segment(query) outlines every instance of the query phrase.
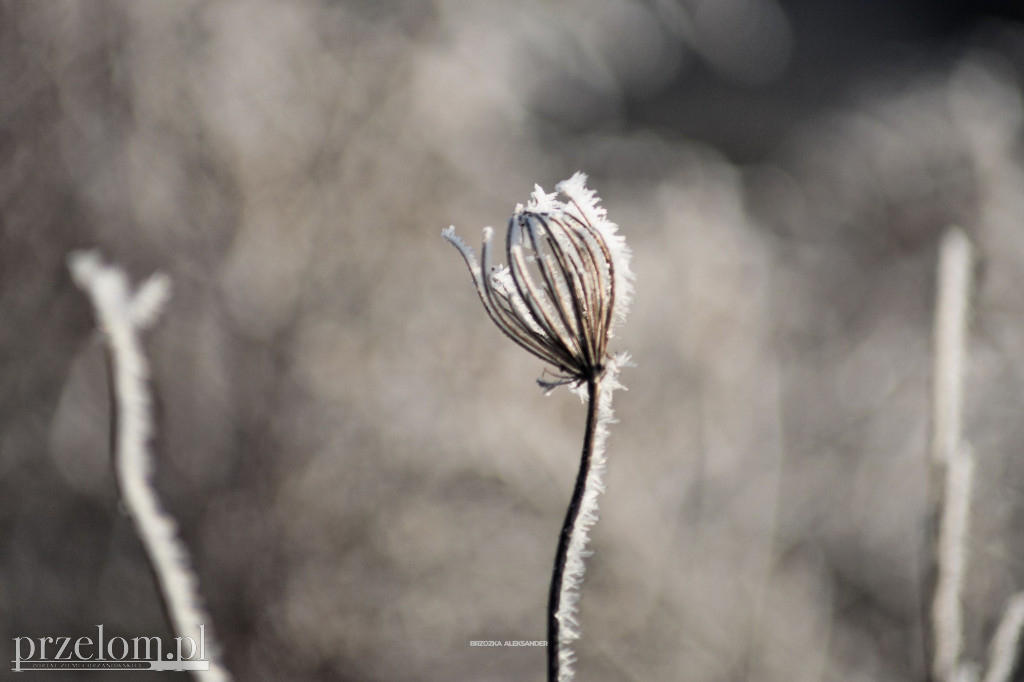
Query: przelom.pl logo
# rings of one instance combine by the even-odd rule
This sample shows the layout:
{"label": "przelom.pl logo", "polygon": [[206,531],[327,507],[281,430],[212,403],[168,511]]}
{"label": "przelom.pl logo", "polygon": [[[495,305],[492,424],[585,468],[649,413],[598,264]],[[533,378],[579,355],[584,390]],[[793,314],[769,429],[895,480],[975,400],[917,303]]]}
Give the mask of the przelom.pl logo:
{"label": "przelom.pl logo", "polygon": [[98,624],[95,638],[83,635],[75,639],[66,636],[48,637],[13,637],[14,647],[13,671],[48,670],[115,670],[119,669],[164,671],[171,670],[210,670],[210,663],[205,650],[205,625],[198,625],[198,637],[182,636],[174,637],[166,648],[162,638],[141,636],[129,639],[119,636],[104,638],[104,625]]}

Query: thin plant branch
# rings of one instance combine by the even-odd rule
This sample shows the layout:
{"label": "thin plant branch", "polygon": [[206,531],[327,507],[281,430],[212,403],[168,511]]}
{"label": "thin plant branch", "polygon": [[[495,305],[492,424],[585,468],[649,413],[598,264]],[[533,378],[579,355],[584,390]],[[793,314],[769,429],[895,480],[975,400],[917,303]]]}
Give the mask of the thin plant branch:
{"label": "thin plant branch", "polygon": [[971,244],[961,229],[954,227],[949,230],[942,241],[940,248],[934,335],[933,400],[931,450],[934,461],[943,462],[957,452],[962,432],[963,392],[963,379],[967,342],[967,328],[971,283],[972,251]]}
{"label": "thin plant branch", "polygon": [[[575,615],[578,606],[579,590],[583,575],[582,549],[586,544],[588,531],[596,520],[596,495],[602,488],[602,473],[593,458],[598,416],[599,382],[591,378],[587,383],[588,408],[580,466],[572,495],[560,533],[549,591],[547,629],[549,645],[547,651],[548,679],[558,679],[559,668],[571,667],[573,663],[572,653],[568,646],[579,625],[578,619]],[[593,493],[586,508],[583,503],[589,489]],[[570,562],[570,556],[580,560]]]}
{"label": "thin plant branch", "polygon": [[576,661],[571,645],[580,636],[578,606],[585,569],[584,560],[591,553],[586,549],[589,539],[589,533],[598,520],[598,497],[604,490],[604,476],[607,469],[606,446],[610,425],[613,421],[612,399],[613,391],[623,387],[618,382],[619,358],[612,358],[602,375],[587,382],[588,409],[580,467],[573,492],[560,535],[549,592],[548,617],[548,679],[563,681],[573,679],[572,667]]}
{"label": "thin plant branch", "polygon": [[[934,507],[938,525],[935,547],[935,583],[930,622],[933,639],[932,677],[939,682],[976,682],[980,677],[978,664],[964,660],[963,591],[968,561],[969,528],[975,460],[972,450],[962,436],[963,381],[967,350],[967,335],[973,259],[971,243],[959,228],[951,228],[944,237],[940,250],[934,343],[935,347],[931,454],[932,482],[944,473],[944,487]],[[1024,592],[1018,592],[1009,599],[998,627],[991,641],[986,673],[981,682],[1009,682],[1019,666],[1024,624]]]}
{"label": "thin plant branch", "polygon": [[[557,185],[555,194],[547,194],[538,185],[526,206],[516,206],[505,237],[506,266],[491,267],[493,229],[484,228],[480,263],[450,226],[441,235],[461,252],[485,310],[499,329],[519,346],[553,366],[558,372],[551,381],[537,380],[546,391],[566,384],[589,403],[579,470],[560,534],[549,591],[547,620],[548,632],[547,672],[549,682],[569,682],[574,679],[572,643],[580,636],[578,607],[589,534],[597,520],[598,496],[604,489],[605,447],[612,418],[611,398],[613,391],[622,387],[618,381],[619,369],[630,361],[626,354],[610,356],[607,349],[615,324],[624,320],[632,292],[630,253],[615,224],[608,221],[595,193],[586,187],[586,175],[579,173]],[[564,203],[556,198],[560,192],[568,198]]]}
{"label": "thin plant branch", "polygon": [[935,583],[930,616],[932,643],[931,674],[939,682],[954,682],[960,668],[963,651],[963,619],[962,596],[967,563],[969,523],[974,467],[973,454],[962,438],[963,382],[966,348],[972,260],[971,245],[963,231],[954,227],[947,232],[940,245],[934,336],[931,461],[933,487],[942,480],[942,489],[933,505],[933,513],[938,522],[934,549]]}
{"label": "thin plant branch", "polygon": [[220,662],[216,646],[208,629],[211,620],[200,603],[197,578],[191,567],[188,552],[178,535],[176,522],[163,510],[151,481],[153,458],[150,447],[153,430],[150,394],[148,388],[149,369],[141,344],[141,332],[155,323],[170,294],[170,280],[160,273],[153,276],[132,293],[125,272],[116,267],[105,265],[96,251],[73,253],[69,259],[69,267],[75,281],[90,297],[107,346],[112,394],[114,432],[111,444],[117,487],[125,510],[144,547],[148,561],[157,581],[165,614],[174,632],[180,637],[202,637],[210,669],[190,671],[199,682],[228,682],[230,676]]}
{"label": "thin plant branch", "polygon": [[950,456],[945,465],[946,473],[944,496],[937,547],[938,573],[932,615],[934,625],[935,649],[933,673],[938,681],[952,680],[954,673],[962,664],[964,632],[962,597],[967,567],[970,512],[975,465],[970,448],[964,445],[959,452]]}

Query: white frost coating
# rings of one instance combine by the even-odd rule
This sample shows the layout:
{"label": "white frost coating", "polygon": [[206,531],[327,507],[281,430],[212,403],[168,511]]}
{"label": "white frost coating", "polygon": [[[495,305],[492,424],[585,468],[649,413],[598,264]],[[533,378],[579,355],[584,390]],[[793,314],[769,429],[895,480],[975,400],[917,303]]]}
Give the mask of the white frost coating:
{"label": "white frost coating", "polygon": [[967,446],[961,446],[961,451],[951,456],[946,462],[946,478],[944,498],[937,549],[939,569],[932,614],[935,633],[935,650],[934,673],[937,680],[953,680],[963,652],[963,633],[962,596],[966,573],[970,512],[974,471],[974,457]]}
{"label": "white frost coating", "polygon": [[605,489],[604,478],[607,468],[606,448],[610,425],[614,422],[612,406],[613,391],[626,388],[618,381],[619,368],[630,363],[628,354],[622,353],[609,360],[604,373],[597,384],[598,410],[593,448],[579,513],[571,532],[566,563],[561,586],[559,606],[556,616],[559,623],[559,663],[558,682],[570,682],[576,677],[573,667],[576,657],[570,645],[581,636],[578,607],[585,570],[585,558],[592,555],[592,551],[586,549],[590,537],[589,533],[598,520],[598,497]]}
{"label": "white frost coating", "polygon": [[162,273],[155,273],[139,287],[132,301],[130,313],[132,322],[140,329],[148,329],[154,325],[171,295],[171,286],[170,279]]}
{"label": "white frost coating", "polygon": [[970,270],[972,259],[971,244],[961,229],[953,227],[945,234],[940,247],[938,274],[938,289],[934,335],[932,455],[936,462],[944,461],[954,454],[959,446],[962,428],[963,396],[963,372],[965,363],[967,324],[971,283]]}
{"label": "white frost coating", "polygon": [[944,489],[942,493],[936,552],[937,578],[931,612],[934,641],[933,676],[941,682],[954,682],[961,667],[964,646],[962,597],[968,557],[967,547],[974,468],[974,457],[969,446],[963,442],[962,426],[964,365],[967,354],[967,334],[971,281],[971,244],[961,229],[953,227],[945,235],[940,246],[934,337],[933,402],[931,455],[933,469],[944,474]]}
{"label": "white frost coating", "polygon": [[210,661],[210,671],[191,671],[202,682],[226,682],[231,677],[222,666],[209,630],[211,620],[199,603],[197,578],[191,568],[187,550],[178,537],[175,521],[162,509],[151,483],[152,456],[148,448],[153,431],[147,382],[149,371],[139,338],[142,329],[153,325],[170,295],[170,282],[164,275],[153,275],[135,294],[131,292],[126,274],[117,267],[104,265],[97,251],[75,252],[69,257],[69,267],[76,284],[90,296],[100,328],[104,333],[110,352],[117,419],[116,449],[114,457],[115,471],[122,500],[148,555],[164,598],[173,629],[177,635],[198,641],[199,625],[205,625],[206,654]]}
{"label": "white frost coating", "polygon": [[[587,175],[582,172],[577,172],[570,178],[556,185],[556,190],[565,194],[569,201],[564,207],[566,212],[573,213],[578,212],[580,217],[594,226],[600,233],[610,252],[615,271],[614,285],[615,299],[613,312],[615,321],[620,323],[624,321],[632,301],[635,277],[630,266],[632,254],[624,238],[618,231],[618,225],[608,220],[606,209],[599,205],[599,200],[595,191],[586,187]],[[609,332],[609,336],[614,336],[614,327]]]}
{"label": "white frost coating", "polygon": [[[967,347],[972,255],[971,243],[959,228],[951,228],[943,239],[940,251],[934,344],[932,465],[945,474],[937,543],[937,580],[931,614],[934,633],[933,677],[941,682],[973,682],[978,679],[977,665],[963,661],[964,642],[962,597],[968,560],[968,542],[975,460],[972,452],[962,435],[963,379]],[[1018,663],[1018,651],[1024,626],[1024,591],[1012,596],[992,640],[984,682],[1009,682]]]}

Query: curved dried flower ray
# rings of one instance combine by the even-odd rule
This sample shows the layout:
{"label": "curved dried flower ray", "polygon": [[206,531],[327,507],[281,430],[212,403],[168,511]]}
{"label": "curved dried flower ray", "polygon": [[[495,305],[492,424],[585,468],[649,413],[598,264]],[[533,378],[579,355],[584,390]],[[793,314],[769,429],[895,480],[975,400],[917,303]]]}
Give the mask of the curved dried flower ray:
{"label": "curved dried flower ray", "polygon": [[602,303],[606,296],[601,278],[601,263],[587,237],[579,235],[558,217],[550,216],[550,221],[541,216],[537,219],[547,227],[547,240],[552,252],[559,261],[562,270],[572,276],[566,278],[567,284],[571,282],[573,288],[572,303],[578,314],[580,334],[586,351],[585,364],[593,372],[600,372],[604,353],[603,333],[598,319],[594,319],[592,312],[602,308]]}
{"label": "curved dried flower ray", "polygon": [[[525,300],[534,318],[545,332],[548,337],[559,342],[565,352],[573,356],[571,344],[564,337],[563,330],[558,329],[550,317],[548,309],[552,304],[536,288],[522,253],[521,230],[515,230],[515,226],[511,221],[506,239],[506,252],[509,258],[509,270],[520,296]],[[514,237],[520,237],[514,245],[512,242]]]}
{"label": "curved dried flower ray", "polygon": [[[601,268],[588,239],[565,229],[562,236],[570,248],[565,250],[568,256],[575,262],[580,263],[580,267],[570,269],[579,279],[578,297],[586,313],[585,317],[589,323],[584,326],[588,344],[592,349],[593,366],[599,365],[604,355],[604,338],[603,311],[607,288],[601,277]],[[597,311],[597,315],[592,315],[592,311]]]}
{"label": "curved dried flower ray", "polygon": [[[567,211],[566,215],[577,222],[588,236],[596,243],[601,252],[607,271],[607,281],[602,281],[597,297],[600,307],[598,315],[599,338],[607,340],[610,335],[613,313],[616,304],[615,293],[616,272],[613,256],[601,233],[589,221],[584,220],[585,216],[580,208],[582,216],[576,216]],[[597,272],[604,274],[591,247],[590,240],[584,237],[587,248],[587,252]],[[579,208],[574,199],[572,203]],[[607,296],[601,295],[607,290]]]}
{"label": "curved dried flower ray", "polygon": [[592,314],[591,326],[593,330],[591,334],[594,342],[596,357],[599,362],[605,353],[607,331],[606,318],[609,298],[612,294],[611,288],[605,280],[603,268],[592,243],[595,239],[585,232],[578,234],[570,230],[565,230],[566,238],[576,253],[581,262],[585,260],[587,264],[581,268],[584,279],[584,297]]}
{"label": "curved dried flower ray", "polygon": [[569,331],[582,357],[584,365],[593,366],[594,353],[589,337],[585,333],[585,312],[578,297],[579,288],[578,275],[573,271],[562,268],[555,257],[545,252],[542,259],[542,273],[550,282],[549,287],[556,292],[554,297],[557,302],[556,309],[563,323]]}
{"label": "curved dried flower ray", "polygon": [[[629,266],[631,254],[623,236],[618,231],[618,226],[607,220],[607,212],[600,204],[595,191],[586,187],[586,175],[579,171],[569,179],[558,184],[555,191],[563,192],[570,200],[565,206],[567,214],[571,215],[573,206],[579,213],[582,219],[591,225],[599,235],[598,239],[609,253],[614,272],[613,283],[615,294],[615,303],[612,313],[613,321],[624,322],[627,313],[633,290],[633,276]],[[608,326],[609,338],[613,337],[612,326]]]}
{"label": "curved dried flower ray", "polygon": [[[534,248],[536,240],[535,230],[531,229],[527,231],[531,243],[512,248],[516,250],[532,249],[530,260],[536,264],[536,270],[543,284],[533,293],[538,299],[538,303],[546,313],[548,321],[578,364],[587,365],[585,346],[581,341],[580,326],[572,324],[577,321],[573,309],[573,297],[566,283],[568,275],[558,267],[553,265],[550,258],[542,249]],[[524,268],[525,260],[516,264],[530,283],[537,287],[536,278]],[[549,318],[552,312],[556,315],[557,319]]]}
{"label": "curved dried flower ray", "polygon": [[[601,260],[596,257],[590,241],[592,239],[597,242],[600,249],[600,239],[587,223],[571,213],[565,212],[565,217],[570,219],[583,229],[580,231],[574,230],[565,225],[561,225],[558,235],[567,240],[572,246],[576,253],[575,263],[582,272],[588,273],[597,272],[601,275]],[[611,257],[606,250],[601,251],[606,261]],[[585,248],[580,248],[581,240]],[[584,255],[587,262],[583,262]]]}
{"label": "curved dried flower ray", "polygon": [[549,231],[545,235],[545,240],[548,244],[550,249],[550,256],[556,260],[561,271],[568,274],[572,279],[567,278],[566,285],[572,285],[571,297],[575,308],[579,312],[576,314],[578,327],[581,332],[586,326],[584,321],[589,315],[589,311],[593,308],[591,291],[585,284],[580,273],[585,271],[585,266],[579,257],[579,253],[574,253],[561,243],[560,239],[566,241],[571,249],[575,249],[570,237],[563,234],[560,238]]}
{"label": "curved dried flower ray", "polygon": [[[544,236],[551,253],[544,253],[535,229],[528,232],[534,249],[542,264],[541,271],[547,282],[549,289],[554,292],[553,298],[559,302],[557,309],[565,325],[578,340],[582,337],[582,344],[578,342],[585,366],[595,366],[597,357],[589,336],[585,333],[586,327],[587,304],[585,290],[578,274],[583,268],[569,267],[563,257],[563,249],[543,216],[537,215],[537,219],[544,227]],[[572,309],[572,316],[566,308],[566,299]],[[558,263],[557,271],[551,264],[552,259]]]}
{"label": "curved dried flower ray", "polygon": [[587,344],[590,349],[590,365],[598,369],[603,357],[603,345],[600,340],[599,328],[595,324],[592,313],[601,307],[601,288],[599,282],[595,281],[594,272],[600,267],[585,241],[581,242],[579,237],[558,220],[552,220],[560,228],[552,233],[551,238],[557,247],[553,251],[564,262],[566,258],[574,265],[564,268],[573,275],[576,293],[583,320],[581,332],[586,338]]}
{"label": "curved dried flower ray", "polygon": [[493,286],[493,277],[484,284],[494,311],[491,318],[501,330],[521,347],[540,359],[561,369],[572,366],[572,358],[547,336],[538,326],[517,292],[513,290],[505,294],[499,293]]}
{"label": "curved dried flower ray", "polygon": [[506,312],[524,323],[533,334],[545,336],[544,330],[536,324],[529,309],[516,288],[510,272],[508,268],[503,267],[492,271],[491,280],[499,297],[498,300]]}
{"label": "curved dried flower ray", "polygon": [[[487,277],[483,274],[489,270],[487,260],[482,264],[478,263],[471,250],[454,232],[454,227],[448,227],[441,235],[458,249],[468,267],[479,297],[489,317],[504,334],[525,350],[545,362],[557,365],[561,364],[549,355],[544,348],[536,344],[534,340],[535,331],[530,334],[522,334],[520,330],[506,322],[503,314],[514,320],[518,318],[516,314],[500,306],[501,297],[493,293]],[[481,257],[489,260],[490,228],[485,228]]]}
{"label": "curved dried flower ray", "polygon": [[[554,327],[544,313],[543,302],[537,294],[524,289],[525,284],[516,268],[511,266],[502,271],[508,274],[514,286],[508,292],[508,297],[512,304],[511,309],[502,309],[507,315],[502,321],[509,327],[523,332],[512,331],[503,329],[523,347],[541,359],[572,375],[579,375],[577,357]],[[492,245],[491,240],[493,232],[489,227],[485,232],[482,257],[482,270],[488,273],[491,269],[490,257]],[[484,287],[489,296],[494,295],[493,276],[484,280]],[[507,236],[506,241],[510,261],[514,261],[511,251],[510,241]],[[516,265],[510,262],[510,266]],[[492,300],[492,304],[498,304]]]}
{"label": "curved dried flower ray", "polygon": [[[551,264],[549,255],[544,252],[538,240],[536,229],[525,229],[541,276],[544,281],[549,300],[552,305],[569,337],[573,339],[573,346],[576,351],[581,350],[576,340],[579,333],[579,327],[573,325],[574,318],[568,315],[566,308],[566,300],[572,301],[572,297],[568,291],[563,292],[563,288],[561,284],[567,277],[565,269],[556,270]],[[520,224],[521,232],[525,226]]]}
{"label": "curved dried flower ray", "polygon": [[570,327],[573,333],[578,335],[585,328],[584,319],[587,313],[586,305],[582,305],[578,297],[582,287],[579,277],[573,270],[564,270],[554,255],[545,252],[543,261],[545,266],[550,272],[559,274],[555,278],[555,285],[558,289],[559,301],[564,304],[567,300],[570,310],[565,310],[564,306],[560,309],[565,319],[566,324]]}
{"label": "curved dried flower ray", "polygon": [[552,346],[546,334],[541,330],[531,328],[531,324],[535,325],[536,321],[529,317],[529,311],[522,308],[525,304],[520,300],[519,294],[514,291],[502,294],[494,288],[493,278],[488,278],[483,282],[487,302],[485,306],[493,322],[510,338],[518,345],[543,361],[558,366],[564,364],[556,348]]}
{"label": "curved dried flower ray", "polygon": [[[565,328],[560,327],[551,317],[548,308],[558,308],[551,302],[552,296],[547,296],[536,288],[535,284],[526,269],[526,265],[521,245],[513,245],[510,249],[511,260],[515,267],[509,267],[521,295],[527,303],[535,319],[544,322],[542,326],[549,338],[557,342],[557,346],[570,357],[579,357],[580,351],[576,341]],[[525,293],[521,287],[526,287]]]}

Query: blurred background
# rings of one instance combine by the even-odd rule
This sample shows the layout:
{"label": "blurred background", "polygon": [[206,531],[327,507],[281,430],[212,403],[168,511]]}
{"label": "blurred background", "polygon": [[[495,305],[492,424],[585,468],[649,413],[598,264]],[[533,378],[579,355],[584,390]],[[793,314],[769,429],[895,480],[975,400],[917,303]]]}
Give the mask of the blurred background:
{"label": "blurred background", "polygon": [[157,486],[191,550],[228,667],[239,680],[491,681],[543,679],[544,648],[470,648],[470,640],[543,640],[550,566],[578,460],[585,410],[564,389],[545,398],[533,381],[543,368],[487,321],[458,254],[438,236],[450,223],[474,246],[484,225],[503,226],[515,204],[583,169],[635,252],[636,304],[613,345],[633,354],[610,443],[608,483],[583,590],[580,680],[791,681],[923,680],[930,361],[937,243],[949,224],[962,225],[978,248],[966,399],[966,434],[979,460],[966,596],[967,656],[981,661],[1008,596],[1024,586],[1024,183],[1021,140],[1024,15],[1018,2],[810,0],[207,0],[0,1],[0,643],[18,636],[87,636],[102,622],[111,636],[168,634],[141,546],[118,506],[108,456],[109,415],[103,353],[87,298],[70,283],[65,257],[76,248],[95,247],[138,280],[158,270],[173,277],[174,297],[147,343],[158,402]]}

